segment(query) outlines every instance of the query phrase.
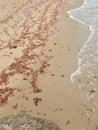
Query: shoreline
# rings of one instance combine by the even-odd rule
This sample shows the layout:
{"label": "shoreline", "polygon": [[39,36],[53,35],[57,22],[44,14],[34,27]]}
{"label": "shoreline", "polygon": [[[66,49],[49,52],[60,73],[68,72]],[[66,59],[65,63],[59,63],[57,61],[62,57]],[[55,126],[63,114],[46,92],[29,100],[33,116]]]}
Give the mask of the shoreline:
{"label": "shoreline", "polygon": [[[54,122],[60,126],[62,130],[78,130],[76,129],[82,130],[84,125],[87,129],[91,128],[93,130],[95,126],[93,125],[98,121],[94,120],[93,121],[94,117],[91,119],[89,119],[86,114],[87,108],[88,107],[84,104],[86,103],[84,97],[80,95],[80,90],[78,86],[79,85],[75,86],[70,82],[70,74],[76,70],[77,66],[77,59],[78,53],[80,49],[83,45],[86,39],[89,35],[89,33],[88,26],[83,25],[69,18],[67,11],[73,8],[75,8],[81,5],[83,0],[79,0],[78,2],[75,0],[70,0],[68,4],[65,9],[62,8],[57,17],[57,23],[52,27],[54,28],[52,34],[49,38],[46,45],[45,51],[49,56],[53,56],[53,58],[47,62],[51,65],[49,66],[42,75],[39,75],[38,80],[38,84],[42,90],[42,92],[38,93],[33,93],[32,88],[28,82],[28,80],[23,81],[21,76],[18,75],[18,79],[15,83],[12,79],[13,88],[16,83],[18,87],[19,85],[23,86],[21,87],[22,91],[20,89],[14,93],[16,94],[9,98],[8,103],[2,107],[0,109],[1,110],[0,115],[1,117],[9,115],[14,113],[15,114],[21,112],[19,111],[24,111],[31,114],[31,115],[50,120]],[[40,54],[40,50],[38,48],[35,52],[39,55]],[[34,100],[38,104],[34,105]],[[17,54],[21,52],[21,49],[20,49]],[[40,49],[43,50],[43,47]],[[4,62],[3,65],[1,62],[2,66],[3,66]],[[15,51],[12,52],[15,53]],[[38,65],[40,64],[35,64]],[[89,108],[89,103],[88,106]]]}

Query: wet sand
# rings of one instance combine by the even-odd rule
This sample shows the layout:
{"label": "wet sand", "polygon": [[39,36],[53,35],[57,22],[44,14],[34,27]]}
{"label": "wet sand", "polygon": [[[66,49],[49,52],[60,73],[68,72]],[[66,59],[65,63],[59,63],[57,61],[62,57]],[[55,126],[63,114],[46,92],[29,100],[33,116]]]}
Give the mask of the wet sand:
{"label": "wet sand", "polygon": [[[76,1],[76,0],[63,1],[63,4],[60,0],[53,2],[51,5],[51,0],[48,3],[44,0],[42,5],[39,1],[36,1],[36,7],[34,2],[30,4],[30,1],[26,0],[19,2],[14,1],[14,7],[12,0],[10,0],[9,4],[5,3],[2,1],[0,2],[1,10],[7,13],[0,13],[1,24],[0,39],[1,44],[0,47],[0,65],[1,77],[0,81],[1,85],[1,92],[0,115],[1,117],[5,116],[22,111],[29,113],[32,115],[50,120],[54,122],[60,126],[62,130],[78,130],[87,129],[91,130],[95,129],[96,125],[98,121],[97,117],[98,111],[92,112],[92,105],[94,108],[94,103],[90,102],[87,102],[84,95],[81,95],[81,89],[79,89],[78,85],[73,85],[70,80],[71,73],[75,71],[77,67],[77,59],[78,53],[80,49],[89,35],[89,31],[87,26],[81,24],[69,18],[67,11],[74,8],[78,7],[82,4],[83,0]],[[4,92],[7,88],[8,92]],[[65,4],[66,2],[66,6],[62,6]],[[33,10],[33,5],[34,7],[34,13]],[[24,28],[22,28],[22,23],[23,25]],[[40,8],[38,7],[40,3]],[[45,15],[45,10],[47,12]],[[2,95],[3,90],[4,95]],[[10,5],[10,9],[8,8]],[[30,13],[33,12],[33,14]]]}

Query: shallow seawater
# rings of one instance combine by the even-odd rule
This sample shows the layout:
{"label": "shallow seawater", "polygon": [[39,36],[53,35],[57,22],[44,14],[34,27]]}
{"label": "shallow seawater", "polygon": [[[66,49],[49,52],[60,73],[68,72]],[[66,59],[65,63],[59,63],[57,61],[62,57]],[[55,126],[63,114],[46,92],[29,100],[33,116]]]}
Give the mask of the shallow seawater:
{"label": "shallow seawater", "polygon": [[[98,64],[97,55],[98,54],[97,47],[98,43],[97,45],[97,24],[98,22],[97,17],[96,13],[97,15],[97,3],[98,5],[97,1],[93,0],[89,1],[85,0],[83,4],[79,7],[70,11],[68,11],[68,13],[70,17],[78,22],[88,25],[90,31],[90,35],[88,36],[86,41],[85,42],[83,46],[80,50],[78,58],[78,68],[75,73],[74,72],[71,76],[71,80],[75,80],[78,76],[81,76],[81,78],[84,78],[83,85],[80,86],[82,86],[86,85],[91,86],[96,86],[98,84],[97,79],[97,72],[98,66],[97,68]],[[87,83],[84,83],[84,82],[87,77],[88,79],[88,81],[86,80]]]}
{"label": "shallow seawater", "polygon": [[[75,20],[71,19],[67,11],[74,9],[81,6],[83,4],[83,0],[62,0],[39,0],[35,1],[31,0],[13,0],[5,1],[1,0],[0,3],[0,87],[0,117],[9,116],[7,115],[16,114],[22,112],[28,113],[33,116],[42,118],[54,122],[63,130],[95,130],[98,123],[97,115],[98,115],[97,88],[97,69],[98,65],[97,60],[97,30],[89,31],[89,26],[81,23]],[[70,79],[71,77],[76,82],[72,82]],[[79,70],[79,73],[76,73],[75,70]]]}
{"label": "shallow seawater", "polygon": [[[84,0],[84,3],[79,7],[75,9],[67,11],[70,17],[71,18],[82,24],[87,25],[89,27],[89,31],[90,33],[87,39],[84,43],[83,47],[81,47],[81,48],[78,55],[78,66],[76,70],[76,71],[71,74],[71,80],[74,84],[78,84],[81,92],[80,92],[82,96],[84,96],[87,103],[86,105],[88,106],[88,102],[91,102],[91,107],[90,111],[93,111],[93,116],[96,117],[96,113],[98,108],[98,104],[96,98],[98,83],[98,52],[97,48],[98,44],[97,35],[98,31],[97,26],[98,22],[97,17],[97,6],[98,2],[96,0],[92,0],[88,1],[89,0]],[[87,116],[90,117],[89,112],[87,112]]]}

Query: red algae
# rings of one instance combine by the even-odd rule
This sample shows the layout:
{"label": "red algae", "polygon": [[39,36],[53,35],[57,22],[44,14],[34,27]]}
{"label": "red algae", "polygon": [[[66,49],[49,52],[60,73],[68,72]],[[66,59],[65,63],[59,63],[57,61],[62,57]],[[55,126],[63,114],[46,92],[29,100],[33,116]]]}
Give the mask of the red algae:
{"label": "red algae", "polygon": [[43,99],[37,97],[33,99],[35,106],[38,106],[39,102],[43,101],[41,100]]}
{"label": "red algae", "polygon": [[16,102],[16,104],[11,107],[14,109],[14,110],[18,108],[18,104]]}
{"label": "red algae", "polygon": [[[57,22],[57,18],[59,11],[60,8],[65,4],[66,0],[41,0],[34,2],[36,1],[29,0],[26,4],[16,10],[14,13],[3,20],[0,23],[2,26],[2,30],[0,33],[0,50],[6,50],[6,49],[10,50],[10,51],[9,55],[5,55],[9,58],[13,55],[14,59],[9,66],[8,64],[5,69],[1,70],[0,75],[0,87],[1,89],[3,85],[8,86],[11,77],[12,77],[16,74],[20,74],[24,76],[23,80],[28,80],[29,78],[32,82],[31,83],[33,91],[31,92],[37,93],[43,91],[39,88],[38,83],[38,79],[39,75],[43,74],[46,68],[47,68],[51,65],[47,62],[54,56],[51,56],[47,55],[44,48],[46,48],[48,39],[50,37],[52,26],[56,24]],[[12,95],[13,89],[4,87],[6,88],[1,90],[0,91],[4,91],[5,97],[4,95],[3,99],[1,94],[0,101],[1,107],[1,105],[8,100],[8,96]],[[17,51],[17,53],[20,46],[22,49],[22,55],[20,55],[16,57],[12,52],[13,49]],[[7,90],[10,94],[5,95]],[[37,65],[39,63],[39,67],[33,67]],[[37,53],[37,50],[39,50],[39,53]],[[39,103],[35,103],[36,105]],[[4,37],[1,36],[3,35]]]}
{"label": "red algae", "polygon": [[6,104],[8,100],[9,96],[12,96],[14,91],[14,89],[6,87],[7,88],[0,88],[0,107]]}
{"label": "red algae", "polygon": [[66,123],[66,125],[69,125],[70,124],[70,120],[69,119]]}

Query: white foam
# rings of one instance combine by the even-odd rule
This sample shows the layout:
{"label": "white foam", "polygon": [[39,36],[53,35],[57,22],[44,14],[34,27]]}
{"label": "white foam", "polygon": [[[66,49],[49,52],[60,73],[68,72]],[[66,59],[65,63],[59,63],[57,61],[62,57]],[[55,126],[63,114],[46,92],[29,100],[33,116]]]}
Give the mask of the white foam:
{"label": "white foam", "polygon": [[87,40],[83,46],[80,50],[78,58],[78,67],[76,71],[71,74],[71,80],[72,82],[76,81],[80,82],[79,85],[80,86],[98,86],[98,80],[93,77],[98,77],[98,54],[97,56],[98,50],[97,51],[98,46],[98,0],[84,0],[83,4],[79,7],[75,9],[68,11],[69,17],[83,24],[89,25],[90,35],[87,39]]}
{"label": "white foam", "polygon": [[98,0],[84,0],[84,2],[80,7],[73,10],[71,10],[67,12],[71,18],[83,24],[85,24],[89,26],[90,28],[90,30],[96,29],[97,28],[98,30]]}

